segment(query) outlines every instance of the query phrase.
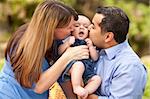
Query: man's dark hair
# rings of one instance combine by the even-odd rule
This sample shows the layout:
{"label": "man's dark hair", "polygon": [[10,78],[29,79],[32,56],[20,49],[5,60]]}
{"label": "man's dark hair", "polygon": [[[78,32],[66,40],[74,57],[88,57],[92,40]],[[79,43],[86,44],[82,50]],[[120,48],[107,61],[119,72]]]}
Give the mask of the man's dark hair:
{"label": "man's dark hair", "polygon": [[115,42],[121,43],[125,41],[128,33],[129,28],[129,24],[130,22],[128,16],[125,14],[126,13],[119,8],[115,7],[99,7],[96,9],[96,13],[104,15],[104,17],[99,25],[101,26],[102,32],[113,32],[114,36],[114,39],[117,41]]}

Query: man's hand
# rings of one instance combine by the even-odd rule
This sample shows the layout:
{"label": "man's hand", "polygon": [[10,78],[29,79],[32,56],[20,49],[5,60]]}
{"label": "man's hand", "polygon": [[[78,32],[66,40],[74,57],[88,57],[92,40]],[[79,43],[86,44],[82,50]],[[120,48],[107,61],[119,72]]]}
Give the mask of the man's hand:
{"label": "man's hand", "polygon": [[92,94],[88,96],[87,99],[98,99],[98,96],[94,94]]}

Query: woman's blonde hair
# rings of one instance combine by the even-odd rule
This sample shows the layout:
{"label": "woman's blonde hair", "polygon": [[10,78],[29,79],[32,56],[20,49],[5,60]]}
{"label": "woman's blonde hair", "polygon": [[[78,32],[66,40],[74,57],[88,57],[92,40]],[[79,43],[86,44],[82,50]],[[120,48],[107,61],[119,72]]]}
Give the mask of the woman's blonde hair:
{"label": "woman's blonde hair", "polygon": [[54,30],[57,28],[63,27],[67,26],[70,22],[71,21],[71,17],[74,17],[75,20],[77,20],[77,14],[74,9],[71,8],[67,6],[62,3],[56,1],[48,0],[38,5],[35,11],[29,24],[28,25],[23,27],[24,28],[20,28],[19,27],[20,31],[18,30],[10,40],[7,46],[7,48],[5,54],[6,59],[8,59],[7,55],[8,56],[9,56],[11,64],[13,68],[13,71],[18,82],[23,86],[29,88],[31,88],[33,83],[36,83],[39,79],[40,75],[42,71],[42,63],[45,56],[46,51],[52,46],[54,38]]}

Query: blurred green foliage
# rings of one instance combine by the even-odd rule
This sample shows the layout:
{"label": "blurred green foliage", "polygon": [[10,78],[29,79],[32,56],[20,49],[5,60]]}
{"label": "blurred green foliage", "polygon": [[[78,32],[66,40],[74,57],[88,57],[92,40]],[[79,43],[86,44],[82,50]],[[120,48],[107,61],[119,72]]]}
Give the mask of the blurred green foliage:
{"label": "blurred green foliage", "polygon": [[1,70],[1,69],[4,63],[4,59],[0,59],[0,72]]}
{"label": "blurred green foliage", "polygon": [[147,77],[147,82],[145,90],[143,97],[143,99],[150,99],[150,60],[149,62],[150,58],[150,57],[146,59],[142,58],[144,59],[142,59],[147,69],[148,79]]}

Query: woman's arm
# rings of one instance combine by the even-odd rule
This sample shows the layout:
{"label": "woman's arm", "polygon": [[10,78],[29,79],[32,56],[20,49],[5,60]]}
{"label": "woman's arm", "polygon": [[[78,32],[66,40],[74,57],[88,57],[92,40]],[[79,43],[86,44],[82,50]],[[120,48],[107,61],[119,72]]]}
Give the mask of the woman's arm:
{"label": "woman's arm", "polygon": [[89,57],[89,51],[87,46],[83,45],[81,46],[80,46],[69,48],[66,50],[64,54],[62,54],[62,55],[49,69],[42,73],[39,79],[39,80],[36,85],[34,90],[35,92],[40,94],[41,93],[42,93],[47,90],[48,90],[48,89],[53,83],[57,81],[58,78],[66,67],[69,62],[73,60],[88,59]]}

